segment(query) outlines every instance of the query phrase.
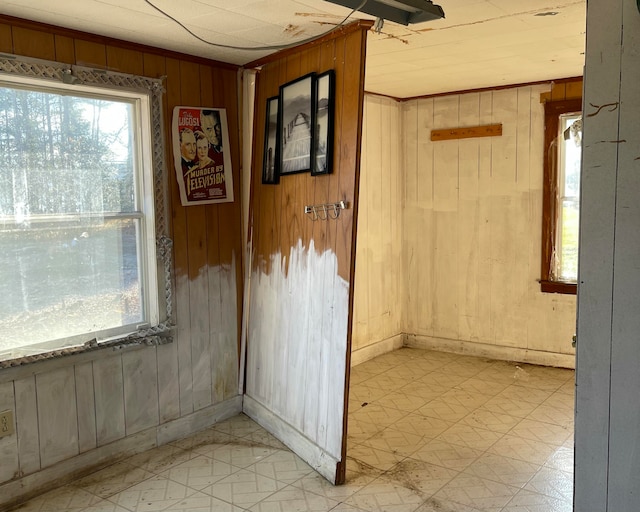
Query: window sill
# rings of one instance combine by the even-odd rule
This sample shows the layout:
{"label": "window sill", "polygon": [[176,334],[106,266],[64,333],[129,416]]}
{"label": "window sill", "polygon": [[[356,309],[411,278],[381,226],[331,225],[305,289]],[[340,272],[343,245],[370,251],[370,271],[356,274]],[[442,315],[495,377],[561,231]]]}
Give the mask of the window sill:
{"label": "window sill", "polygon": [[540,283],[541,291],[545,293],[555,293],[577,295],[577,283],[571,283],[561,282],[555,281],[541,280]]}

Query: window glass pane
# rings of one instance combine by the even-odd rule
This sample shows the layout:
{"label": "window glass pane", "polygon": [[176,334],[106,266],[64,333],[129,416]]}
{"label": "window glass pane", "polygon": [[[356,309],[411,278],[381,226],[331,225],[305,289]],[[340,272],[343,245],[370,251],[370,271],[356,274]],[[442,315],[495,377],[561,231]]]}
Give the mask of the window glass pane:
{"label": "window glass pane", "polygon": [[152,216],[146,217],[140,185],[143,181],[137,102],[135,95],[112,95],[100,89],[101,97],[46,87],[23,88],[12,83],[0,83],[0,334],[0,357],[12,349],[39,345],[48,349],[127,333],[150,321],[149,299],[145,294],[155,287],[149,280],[146,243]]}
{"label": "window glass pane", "polygon": [[47,221],[32,223],[30,230],[12,228],[5,225],[0,231],[0,265],[2,276],[0,283],[0,351],[7,349],[140,323],[144,318],[138,249],[139,221],[134,219],[115,219],[95,222],[53,222]]}
{"label": "window glass pane", "polygon": [[562,203],[562,217],[561,230],[562,236],[561,245],[561,263],[559,273],[559,277],[561,281],[570,282],[576,282],[577,278],[578,248],[579,218],[579,203],[575,200],[564,200]]}
{"label": "window glass pane", "polygon": [[31,215],[45,214],[132,211],[136,210],[133,172],[134,152],[132,121],[132,104],[128,102],[71,96],[48,92],[28,90],[2,86],[0,90],[0,216],[14,216],[19,221]]}
{"label": "window glass pane", "polygon": [[560,155],[559,192],[558,239],[557,243],[558,257],[558,265],[556,271],[557,279],[564,282],[577,282],[578,252],[579,210],[580,171],[581,167],[581,115],[573,113],[561,115],[559,123],[561,147]]}

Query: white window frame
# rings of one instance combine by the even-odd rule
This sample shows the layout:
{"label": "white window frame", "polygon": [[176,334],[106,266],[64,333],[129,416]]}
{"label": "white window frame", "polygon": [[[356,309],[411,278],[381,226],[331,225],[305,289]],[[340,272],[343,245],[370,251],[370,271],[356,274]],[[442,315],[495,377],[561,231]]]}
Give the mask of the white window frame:
{"label": "white window frame", "polygon": [[161,80],[109,72],[4,54],[0,54],[0,85],[55,92],[106,99],[119,99],[132,103],[137,128],[134,137],[137,158],[135,182],[141,209],[132,213],[115,214],[115,218],[142,218],[140,239],[142,253],[139,259],[144,301],[145,321],[134,328],[125,326],[80,336],[48,341],[36,346],[43,351],[33,355],[34,345],[26,346],[23,352],[18,348],[6,354],[0,354],[0,368],[106,347],[133,344],[161,344],[171,342],[173,330],[172,313],[172,243],[167,233],[166,174],[164,167],[164,149],[161,101],[163,92]]}

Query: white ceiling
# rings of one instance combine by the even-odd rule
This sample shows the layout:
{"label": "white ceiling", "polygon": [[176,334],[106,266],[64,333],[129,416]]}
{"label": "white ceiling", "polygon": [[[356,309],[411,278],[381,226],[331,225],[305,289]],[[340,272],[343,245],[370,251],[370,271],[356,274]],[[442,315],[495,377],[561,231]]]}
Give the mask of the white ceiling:
{"label": "white ceiling", "polygon": [[[406,27],[386,21],[380,33],[370,32],[368,42],[365,90],[400,98],[577,76],[583,73],[586,0],[435,0],[444,10],[447,18]],[[341,22],[350,10],[322,0],[149,0],[207,41],[238,47],[260,47],[293,43],[320,34]],[[199,41],[174,22],[155,10],[144,0],[1,0],[0,13],[242,65],[270,54],[276,50],[253,51],[216,47]],[[358,11],[350,19],[373,19]]]}

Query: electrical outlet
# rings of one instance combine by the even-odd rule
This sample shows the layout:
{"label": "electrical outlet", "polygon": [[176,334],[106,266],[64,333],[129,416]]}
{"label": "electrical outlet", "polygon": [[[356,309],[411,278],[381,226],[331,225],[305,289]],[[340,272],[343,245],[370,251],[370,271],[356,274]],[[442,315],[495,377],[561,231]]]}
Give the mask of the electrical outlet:
{"label": "electrical outlet", "polygon": [[14,425],[13,410],[8,410],[0,412],[0,437],[11,435],[14,433]]}

